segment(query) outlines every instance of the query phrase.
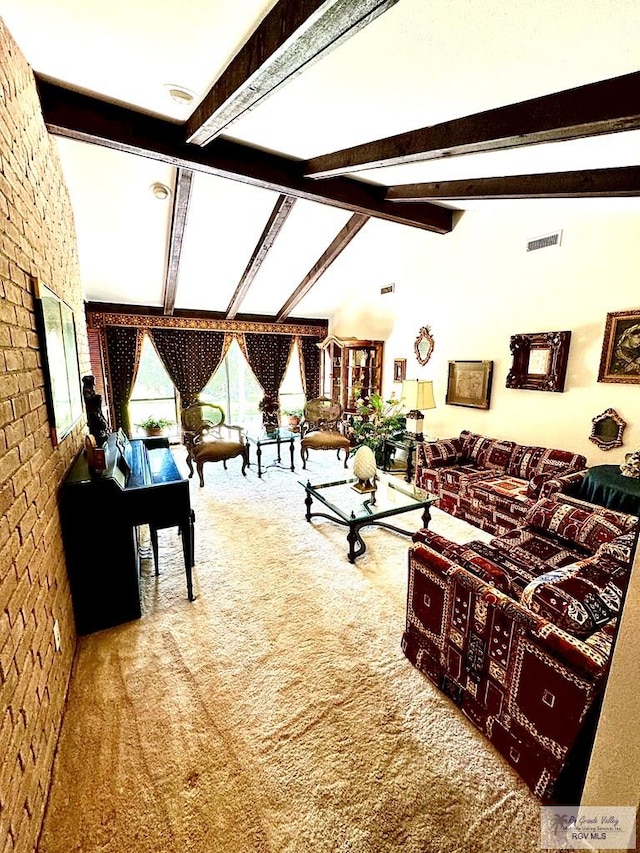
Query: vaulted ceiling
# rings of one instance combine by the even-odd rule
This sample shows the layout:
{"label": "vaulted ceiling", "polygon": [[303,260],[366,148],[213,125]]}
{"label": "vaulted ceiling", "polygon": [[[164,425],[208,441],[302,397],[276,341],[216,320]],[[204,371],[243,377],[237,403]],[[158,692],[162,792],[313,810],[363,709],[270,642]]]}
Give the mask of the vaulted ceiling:
{"label": "vaulted ceiling", "polygon": [[[402,263],[426,241],[445,240],[465,210],[476,214],[496,205],[517,213],[532,204],[583,210],[607,206],[640,212],[640,4],[635,0],[448,0],[185,0],[181,2],[56,0],[3,0],[0,13],[37,75],[45,122],[56,138],[76,220],[83,285],[87,301],[154,307],[168,314],[187,310],[213,312],[228,319],[256,316],[275,319],[329,317],[352,291],[367,300],[402,273]],[[152,188],[160,183],[170,190],[166,198],[157,198]]]}

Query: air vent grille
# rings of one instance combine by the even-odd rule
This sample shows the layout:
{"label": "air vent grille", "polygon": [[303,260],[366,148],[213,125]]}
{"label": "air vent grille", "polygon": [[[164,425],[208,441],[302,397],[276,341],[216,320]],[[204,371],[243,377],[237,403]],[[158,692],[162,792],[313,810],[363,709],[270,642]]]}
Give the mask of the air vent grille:
{"label": "air vent grille", "polygon": [[561,243],[562,230],[527,241],[527,251],[533,251],[535,250],[553,246],[559,246]]}
{"label": "air vent grille", "polygon": [[391,284],[386,286],[381,287],[380,293],[383,295],[389,293],[393,293],[395,289],[395,284]]}

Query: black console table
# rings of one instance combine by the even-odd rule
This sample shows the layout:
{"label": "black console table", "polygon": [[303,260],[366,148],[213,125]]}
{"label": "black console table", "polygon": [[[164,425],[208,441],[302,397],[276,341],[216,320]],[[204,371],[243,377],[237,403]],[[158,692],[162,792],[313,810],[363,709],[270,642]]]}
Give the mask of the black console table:
{"label": "black console table", "polygon": [[618,511],[634,515],[640,515],[640,479],[623,476],[618,465],[602,465],[590,468],[577,491],[578,498]]}
{"label": "black console table", "polygon": [[383,445],[383,459],[382,470],[386,472],[391,472],[395,471],[403,473],[405,481],[411,483],[415,469],[415,459],[416,441],[408,437],[402,436],[394,438],[385,438]]}

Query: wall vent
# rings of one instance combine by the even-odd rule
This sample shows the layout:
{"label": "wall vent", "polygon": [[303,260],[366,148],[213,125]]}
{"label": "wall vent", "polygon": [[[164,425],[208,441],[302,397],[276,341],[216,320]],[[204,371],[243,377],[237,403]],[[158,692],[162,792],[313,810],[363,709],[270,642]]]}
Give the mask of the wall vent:
{"label": "wall vent", "polygon": [[562,230],[560,230],[528,241],[527,246],[527,251],[532,251],[552,246],[557,246],[561,245]]}
{"label": "wall vent", "polygon": [[395,290],[395,284],[390,284],[388,285],[383,287],[382,286],[380,291],[381,295],[394,292]]}

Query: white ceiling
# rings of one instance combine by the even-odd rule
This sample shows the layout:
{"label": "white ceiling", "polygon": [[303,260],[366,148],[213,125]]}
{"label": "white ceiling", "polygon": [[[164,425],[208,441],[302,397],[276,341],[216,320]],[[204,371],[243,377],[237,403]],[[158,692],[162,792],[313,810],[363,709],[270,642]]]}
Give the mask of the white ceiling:
{"label": "white ceiling", "polygon": [[[446,3],[403,0],[227,128],[229,138],[297,159],[306,159],[367,141],[639,70],[640,4],[637,0],[452,0]],[[191,0],[159,3],[155,0],[1,0],[0,13],[34,70],[47,79],[178,122],[185,121],[195,105],[179,106],[168,95],[168,85],[180,85],[201,99],[273,4],[262,0]],[[162,163],[76,141],[56,139],[75,214],[83,282],[87,300],[161,306],[172,202],[156,200],[149,189],[156,180],[174,188],[175,169]],[[176,308],[225,311],[278,196],[275,192],[195,172],[178,280]],[[369,170],[353,176],[360,180],[383,185],[635,165],[640,165],[640,130],[604,136]],[[240,313],[275,315],[351,215],[347,210],[298,199],[240,308]],[[299,317],[329,317],[351,291],[374,294],[398,272],[384,248],[404,226],[371,220],[292,312]],[[496,206],[516,212],[534,203],[555,209],[608,207],[639,211],[638,198],[541,201],[498,201],[448,202],[445,206],[477,211]],[[444,238],[417,230],[409,244]]]}

